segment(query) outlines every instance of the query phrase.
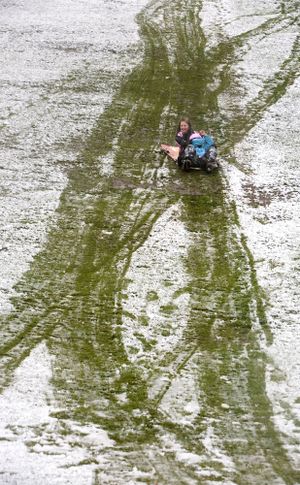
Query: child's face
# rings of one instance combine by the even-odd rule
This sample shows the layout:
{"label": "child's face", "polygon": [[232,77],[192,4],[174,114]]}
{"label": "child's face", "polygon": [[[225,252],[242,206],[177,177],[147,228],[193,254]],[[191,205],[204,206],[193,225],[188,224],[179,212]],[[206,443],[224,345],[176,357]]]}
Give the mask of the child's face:
{"label": "child's face", "polygon": [[183,133],[187,133],[189,129],[189,127],[188,123],[187,123],[184,121],[183,120],[180,124],[180,129],[182,132]]}

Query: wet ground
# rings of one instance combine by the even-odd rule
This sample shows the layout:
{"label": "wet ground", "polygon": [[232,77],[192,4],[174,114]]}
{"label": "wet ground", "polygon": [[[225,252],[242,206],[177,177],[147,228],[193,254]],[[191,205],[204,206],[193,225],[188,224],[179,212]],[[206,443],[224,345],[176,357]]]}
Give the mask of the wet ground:
{"label": "wet ground", "polygon": [[[11,484],[221,484],[300,484],[299,231],[299,69],[298,2],[164,1],[114,3],[76,0],[72,2],[17,2],[0,6],[4,69],[0,73],[1,131],[1,309],[0,483]],[[154,151],[161,141],[172,142],[178,114],[188,113],[198,128],[204,128],[215,135],[223,161],[219,173],[181,173],[175,165]]]}

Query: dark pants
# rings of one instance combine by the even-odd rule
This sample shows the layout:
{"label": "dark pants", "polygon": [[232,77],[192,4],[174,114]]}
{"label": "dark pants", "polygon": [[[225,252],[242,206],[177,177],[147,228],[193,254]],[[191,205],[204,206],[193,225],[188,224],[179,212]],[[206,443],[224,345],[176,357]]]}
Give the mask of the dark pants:
{"label": "dark pants", "polygon": [[196,167],[200,168],[204,170],[210,171],[214,168],[216,168],[217,162],[217,151],[215,146],[211,146],[207,151],[203,157],[199,158],[196,154],[195,148],[191,145],[189,145],[184,149],[180,150],[180,153],[178,159],[178,165],[183,168],[187,169],[192,167]]}

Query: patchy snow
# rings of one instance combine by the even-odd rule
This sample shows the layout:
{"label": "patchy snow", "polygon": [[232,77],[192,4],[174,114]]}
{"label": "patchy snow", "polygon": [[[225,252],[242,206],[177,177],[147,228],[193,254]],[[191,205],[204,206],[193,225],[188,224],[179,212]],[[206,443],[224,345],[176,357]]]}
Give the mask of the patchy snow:
{"label": "patchy snow", "polygon": [[162,397],[159,407],[170,419],[171,421],[184,426],[187,425],[191,425],[194,420],[198,415],[200,411],[199,394],[199,390],[197,383],[199,376],[198,360],[199,356],[197,354],[192,356],[180,371],[180,372],[171,379],[168,387]]}
{"label": "patchy snow", "polygon": [[13,293],[12,287],[29,267],[30,262],[45,242],[50,225],[55,222],[54,213],[59,204],[60,195],[67,183],[66,171],[76,163],[77,156],[83,146],[84,140],[118,88],[121,77],[132,69],[140,59],[140,54],[136,46],[139,39],[135,16],[145,4],[146,0],[130,0],[123,2],[89,0],[85,2],[78,0],[33,0],[27,1],[17,0],[13,2],[2,2],[0,8],[1,71],[0,76],[0,122],[1,136],[0,159],[0,264],[1,268],[0,289],[0,312],[10,312],[10,298]]}
{"label": "patchy snow", "polygon": [[[300,129],[299,114],[299,94],[300,82],[298,78],[283,97],[267,110],[261,119],[244,140],[235,147],[235,158],[244,172],[232,165],[223,166],[230,185],[231,195],[236,203],[242,230],[246,234],[250,251],[253,255],[259,284],[265,292],[267,304],[266,310],[267,318],[273,334],[273,343],[266,348],[269,359],[267,370],[267,391],[273,405],[275,425],[282,431],[284,442],[296,467],[300,467],[300,350],[299,303],[300,291],[299,260],[300,232],[299,209],[300,195],[299,191],[300,173],[299,157],[300,153],[299,138]],[[240,110],[251,117],[251,103],[254,99],[259,106],[260,92],[270,88],[280,69],[285,76],[284,64],[292,54],[292,49],[298,32],[294,9],[289,10],[283,3],[262,1],[206,0],[201,11],[201,21],[207,40],[206,51],[214,48],[221,42],[235,42],[239,37],[239,43],[235,44],[236,60],[233,65],[231,75],[235,85],[221,94],[218,99],[220,112],[229,118]]]}
{"label": "patchy snow", "polygon": [[122,336],[125,347],[132,362],[147,361],[147,367],[159,362],[164,356],[168,350],[172,350],[180,342],[188,314],[189,302],[188,292],[183,289],[188,284],[188,277],[185,272],[184,261],[189,243],[189,237],[184,225],[180,220],[180,206],[176,205],[166,210],[154,225],[149,236],[144,244],[133,254],[130,266],[126,274],[128,285],[124,293]]}
{"label": "patchy snow", "polygon": [[1,484],[31,485],[35,483],[43,483],[47,485],[87,484],[92,483],[93,471],[97,457],[104,449],[114,447],[114,442],[108,437],[107,432],[96,426],[80,425],[70,420],[59,420],[51,416],[57,411],[51,386],[52,368],[53,360],[48,351],[46,345],[42,343],[36,347],[15,372],[14,382],[0,396],[0,456]]}
{"label": "patchy snow", "polygon": [[[203,3],[201,14],[201,22],[206,38],[206,52],[217,46],[221,42],[234,42],[234,38],[239,38],[240,42],[236,43],[235,50],[236,60],[231,67],[231,76],[235,78],[234,84],[219,95],[219,108],[221,113],[228,118],[229,112],[233,117],[237,106],[242,109],[247,108],[247,104],[258,96],[260,92],[264,90],[265,83],[269,80],[281,69],[283,64],[292,52],[293,45],[298,35],[298,28],[293,16],[281,14],[278,5],[267,0],[263,2],[256,0],[250,3],[246,0],[241,2],[234,0],[222,0],[218,2],[208,0]],[[251,33],[248,38],[246,33]],[[224,68],[221,63],[220,69]]]}
{"label": "patchy snow", "polygon": [[278,14],[277,7],[274,3],[267,0],[260,1],[256,0],[249,2],[249,0],[204,0],[200,15],[201,21],[201,25],[207,38],[206,50],[218,45],[222,38],[238,36],[258,27],[264,22],[269,19],[275,18]]}
{"label": "patchy snow", "polygon": [[250,172],[247,176],[233,166],[227,166],[225,170],[230,183],[230,187],[237,206],[242,228],[247,237],[249,247],[254,257],[259,284],[265,290],[267,306],[266,311],[268,320],[273,336],[273,343],[265,349],[270,359],[267,375],[267,391],[274,407],[274,421],[285,436],[285,443],[296,466],[300,467],[300,324],[299,320],[300,282],[299,252],[300,242],[300,219],[299,214],[300,192],[299,188],[300,174],[299,154],[300,150],[299,140],[300,128],[299,113],[293,107],[299,103],[300,82],[299,78],[281,99],[268,110],[260,122],[251,131],[245,140],[236,147],[235,154],[238,161]]}

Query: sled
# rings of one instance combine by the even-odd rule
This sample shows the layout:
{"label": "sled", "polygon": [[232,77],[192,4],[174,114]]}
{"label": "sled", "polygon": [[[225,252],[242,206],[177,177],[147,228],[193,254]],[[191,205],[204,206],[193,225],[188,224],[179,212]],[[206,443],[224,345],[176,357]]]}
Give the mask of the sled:
{"label": "sled", "polygon": [[161,151],[164,153],[176,163],[179,155],[179,147],[173,146],[166,144],[161,144],[160,147]]}
{"label": "sled", "polygon": [[[178,147],[166,144],[161,144],[160,147],[160,151],[166,155],[172,160],[176,163],[177,163],[178,158],[180,149]],[[200,170],[200,168],[198,167],[190,167],[190,169],[195,170]]]}

